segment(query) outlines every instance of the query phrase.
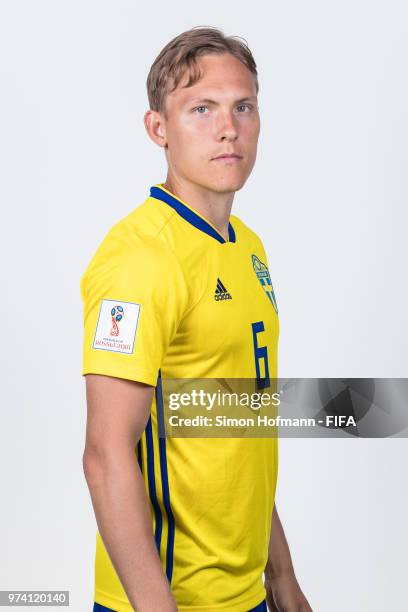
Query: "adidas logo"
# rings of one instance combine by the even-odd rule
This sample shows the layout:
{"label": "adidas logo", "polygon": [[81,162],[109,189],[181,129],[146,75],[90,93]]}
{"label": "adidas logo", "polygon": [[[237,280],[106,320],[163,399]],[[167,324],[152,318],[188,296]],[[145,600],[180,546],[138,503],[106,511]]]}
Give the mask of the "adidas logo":
{"label": "adidas logo", "polygon": [[217,278],[217,284],[215,292],[214,297],[216,301],[231,299],[233,299],[231,295],[227,290],[219,278]]}

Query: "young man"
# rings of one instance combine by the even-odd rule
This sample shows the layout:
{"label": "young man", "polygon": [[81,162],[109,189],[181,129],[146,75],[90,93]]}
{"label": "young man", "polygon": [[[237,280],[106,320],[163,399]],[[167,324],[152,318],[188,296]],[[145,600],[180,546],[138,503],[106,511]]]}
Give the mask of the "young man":
{"label": "young man", "polygon": [[278,311],[262,242],[231,210],[235,192],[243,187],[255,163],[260,121],[257,104],[258,83],[256,65],[248,47],[239,38],[227,37],[216,28],[198,27],[179,35],[163,49],[151,67],[147,82],[150,109],[145,113],[145,127],[152,141],[164,149],[168,166],[166,182],[153,185],[146,200],[107,233],[81,280],[85,322],[83,373],[86,377],[88,413],[84,467],[97,522],[94,611],[141,612],[240,612],[266,610],[266,596],[270,610],[292,612],[311,610],[297,582],[286,540],[274,503],[278,464],[277,438],[165,438],[157,433],[163,418],[162,380],[166,378],[255,378],[261,381],[277,375]]}

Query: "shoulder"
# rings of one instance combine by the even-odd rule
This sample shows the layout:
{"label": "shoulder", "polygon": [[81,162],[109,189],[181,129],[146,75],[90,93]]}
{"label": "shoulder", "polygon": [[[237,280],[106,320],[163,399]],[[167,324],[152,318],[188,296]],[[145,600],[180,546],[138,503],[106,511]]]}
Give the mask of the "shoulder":
{"label": "shoulder", "polygon": [[179,262],[175,254],[166,241],[162,239],[162,231],[175,213],[171,208],[152,205],[151,198],[147,198],[145,201],[113,225],[108,231],[98,246],[81,278],[81,293],[85,293],[85,287],[91,280],[103,282],[108,278],[114,276],[131,282],[138,277],[153,283],[155,278],[164,279],[175,276],[182,276]]}
{"label": "shoulder", "polygon": [[123,259],[131,259],[142,255],[154,261],[160,262],[172,256],[171,249],[164,239],[162,231],[176,212],[168,206],[162,206],[152,203],[152,199],[148,197],[146,200],[117,222],[110,228],[98,246],[93,259],[103,260],[104,258],[119,257]]}

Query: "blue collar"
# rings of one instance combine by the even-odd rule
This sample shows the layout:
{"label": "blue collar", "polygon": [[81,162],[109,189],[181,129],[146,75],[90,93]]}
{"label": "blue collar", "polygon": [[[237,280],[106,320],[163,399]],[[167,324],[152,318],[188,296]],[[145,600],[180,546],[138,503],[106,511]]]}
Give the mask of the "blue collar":
{"label": "blue collar", "polygon": [[[159,184],[150,187],[150,196],[163,201],[169,205],[182,217],[191,224],[200,230],[211,236],[221,243],[227,243],[224,237],[212,225],[180,199],[167,190]],[[229,224],[228,229],[229,242],[236,242],[235,232],[230,222]]]}

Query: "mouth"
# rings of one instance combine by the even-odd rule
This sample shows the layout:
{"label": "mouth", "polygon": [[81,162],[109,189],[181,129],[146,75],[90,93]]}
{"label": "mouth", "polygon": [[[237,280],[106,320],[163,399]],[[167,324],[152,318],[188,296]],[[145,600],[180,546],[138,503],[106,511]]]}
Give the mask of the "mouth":
{"label": "mouth", "polygon": [[237,162],[243,158],[239,155],[234,153],[226,153],[211,159],[214,161],[218,161],[223,162],[221,161],[228,162]]}

